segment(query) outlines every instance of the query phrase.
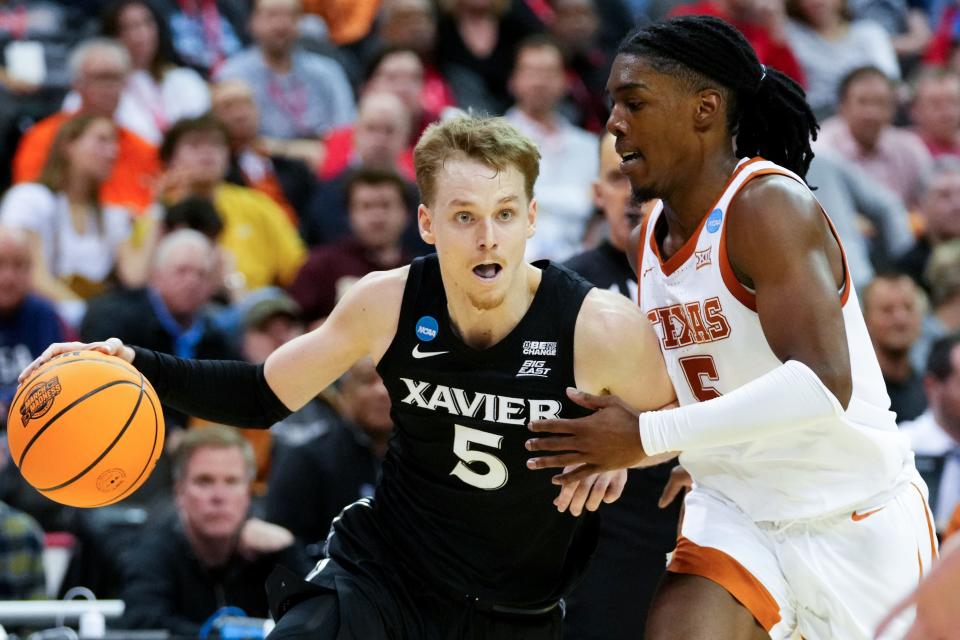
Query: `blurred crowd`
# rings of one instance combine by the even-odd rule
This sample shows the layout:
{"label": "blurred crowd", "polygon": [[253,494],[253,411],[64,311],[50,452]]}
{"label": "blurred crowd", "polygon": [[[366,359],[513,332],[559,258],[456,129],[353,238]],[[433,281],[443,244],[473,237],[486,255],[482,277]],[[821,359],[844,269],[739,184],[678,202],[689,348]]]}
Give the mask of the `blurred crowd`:
{"label": "blurred crowd", "polygon": [[[394,268],[430,251],[417,233],[412,149],[429,123],[466,111],[503,115],[538,144],[542,152],[537,229],[526,257],[580,264],[622,254],[626,225],[604,218],[606,197],[625,182],[605,174],[599,145],[608,113],[604,84],[618,43],[634,24],[692,12],[722,17],[741,29],[764,63],[787,73],[803,86],[822,125],[808,179],[841,236],[892,402],[927,479],[938,532],[960,527],[960,185],[960,1],[951,0],[223,0],[0,0],[0,420],[4,420],[19,371],[52,341],[119,339],[184,357],[244,359],[259,364],[276,347],[322,322],[349,286],[370,271]],[[0,598],[49,597],[80,584],[128,601],[127,624],[192,634],[219,605],[240,603],[251,616],[267,615],[261,589],[265,558],[281,554],[298,571],[319,555],[329,523],[344,505],[372,494],[391,429],[389,400],[372,363],[366,362],[300,411],[266,431],[235,431],[167,410],[167,452],[147,486],[121,505],[89,512],[59,507],[25,486],[5,453],[0,468],[0,566]],[[65,575],[45,576],[36,557],[53,543],[70,549]],[[132,539],[151,523],[156,538],[134,545]]]}

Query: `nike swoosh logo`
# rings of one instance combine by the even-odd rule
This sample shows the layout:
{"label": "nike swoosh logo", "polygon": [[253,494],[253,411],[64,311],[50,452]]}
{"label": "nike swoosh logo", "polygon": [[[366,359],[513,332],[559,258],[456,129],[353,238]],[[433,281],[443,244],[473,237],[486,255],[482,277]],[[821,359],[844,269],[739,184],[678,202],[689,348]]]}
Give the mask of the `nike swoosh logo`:
{"label": "nike swoosh logo", "polygon": [[874,514],[886,508],[884,506],[865,512],[861,513],[853,512],[851,515],[851,519],[856,522],[864,520]]}
{"label": "nike swoosh logo", "polygon": [[419,344],[416,344],[412,352],[412,356],[416,359],[421,359],[449,353],[449,351],[425,352],[419,350]]}

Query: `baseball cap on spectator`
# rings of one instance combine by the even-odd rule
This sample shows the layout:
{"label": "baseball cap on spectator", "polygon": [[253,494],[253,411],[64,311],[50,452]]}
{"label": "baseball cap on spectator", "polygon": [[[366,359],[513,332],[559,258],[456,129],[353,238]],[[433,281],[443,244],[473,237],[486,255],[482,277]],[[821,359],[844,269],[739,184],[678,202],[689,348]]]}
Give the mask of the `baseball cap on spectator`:
{"label": "baseball cap on spectator", "polygon": [[274,287],[267,287],[251,293],[240,303],[240,309],[243,329],[260,328],[269,319],[279,315],[285,316],[299,321],[301,314],[300,306],[281,289]]}

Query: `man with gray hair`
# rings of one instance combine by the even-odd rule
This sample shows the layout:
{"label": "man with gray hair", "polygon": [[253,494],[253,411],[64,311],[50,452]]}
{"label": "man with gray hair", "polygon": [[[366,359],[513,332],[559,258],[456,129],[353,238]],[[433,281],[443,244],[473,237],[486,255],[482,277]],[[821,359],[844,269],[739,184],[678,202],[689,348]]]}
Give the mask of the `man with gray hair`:
{"label": "man with gray hair", "polygon": [[17,387],[18,370],[44,349],[51,339],[63,339],[67,334],[63,323],[50,302],[32,293],[32,265],[29,239],[22,230],[0,226],[0,427],[5,427],[7,410]]}
{"label": "man with gray hair", "polygon": [[[214,246],[202,233],[189,229],[181,229],[168,234],[157,247],[147,286],[139,289],[118,289],[91,300],[80,330],[82,339],[97,340],[116,335],[140,344],[150,344],[152,349],[184,357],[197,357],[207,359],[233,358],[237,356],[228,337],[214,323],[205,308],[214,292],[212,284],[216,262]],[[167,410],[165,414],[169,425],[182,426],[186,420],[184,415]]]}
{"label": "man with gray hair", "polygon": [[[57,133],[64,123],[78,113],[107,117],[113,120],[131,65],[128,51],[115,40],[97,38],[81,43],[71,55],[70,62],[74,89],[80,97],[79,112],[62,110],[38,122],[25,133],[19,144],[13,163],[13,182],[29,182],[38,179]],[[112,172],[101,188],[101,203],[125,207],[135,212],[142,211],[153,202],[153,184],[160,171],[156,149],[133,132],[117,124],[118,155]]]}
{"label": "man with gray hair", "polygon": [[930,169],[924,173],[920,181],[917,199],[924,228],[923,235],[909,252],[903,255],[897,264],[898,270],[906,273],[926,287],[924,274],[933,251],[939,245],[949,240],[960,237],[960,158],[945,156],[936,159]]}
{"label": "man with gray hair", "polygon": [[235,428],[215,426],[190,430],[182,439],[173,458],[174,493],[177,515],[152,531],[131,554],[126,567],[122,597],[126,605],[124,625],[129,628],[165,628],[178,637],[196,636],[205,621],[222,606],[237,606],[249,617],[266,618],[268,609],[264,583],[276,564],[281,564],[295,570],[304,570],[307,561],[288,530],[256,519],[248,519],[251,483],[256,472],[252,447]]}

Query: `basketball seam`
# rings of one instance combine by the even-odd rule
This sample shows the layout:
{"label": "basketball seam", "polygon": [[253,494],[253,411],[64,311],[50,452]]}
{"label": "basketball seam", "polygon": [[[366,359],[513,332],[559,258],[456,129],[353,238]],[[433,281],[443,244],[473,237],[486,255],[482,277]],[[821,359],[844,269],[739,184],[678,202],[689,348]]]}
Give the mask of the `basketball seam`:
{"label": "basketball seam", "polygon": [[135,373],[139,375],[140,371],[130,365],[125,367],[109,360],[95,360],[74,357],[74,359],[70,359],[60,362],[53,366],[38,371],[20,386],[18,390],[10,404],[11,408],[14,406],[22,393],[32,386],[32,382],[41,374],[45,374],[60,368],[68,364],[83,362],[85,363],[90,362],[106,364],[123,370],[129,373]]}
{"label": "basketball seam", "polygon": [[37,488],[37,490],[42,492],[53,491],[66,487],[85,475],[92,469],[115,447],[129,427],[135,417],[145,395],[143,386],[139,385],[140,392],[134,407],[121,430],[117,434],[113,440],[97,458],[78,474],[72,478],[56,486],[45,488]]}
{"label": "basketball seam", "polygon": [[122,384],[127,384],[140,387],[142,392],[142,386],[127,380],[120,380],[106,383],[88,392],[74,400],[56,414],[39,429],[31,438],[22,451],[16,466],[22,470],[22,465],[26,455],[37,439],[55,422],[62,416],[70,410],[82,402],[103,390],[110,387]]}
{"label": "basketball seam", "polygon": [[[156,451],[159,433],[158,412],[149,394],[144,394],[154,414],[154,439],[152,448],[146,463],[142,468],[138,475],[128,486],[122,493],[104,502],[95,505],[91,505],[92,508],[108,505],[118,502],[133,490],[138,487],[137,483],[150,466],[157,461],[154,458],[155,455],[159,456]],[[149,386],[149,381],[141,375],[141,379]]]}

